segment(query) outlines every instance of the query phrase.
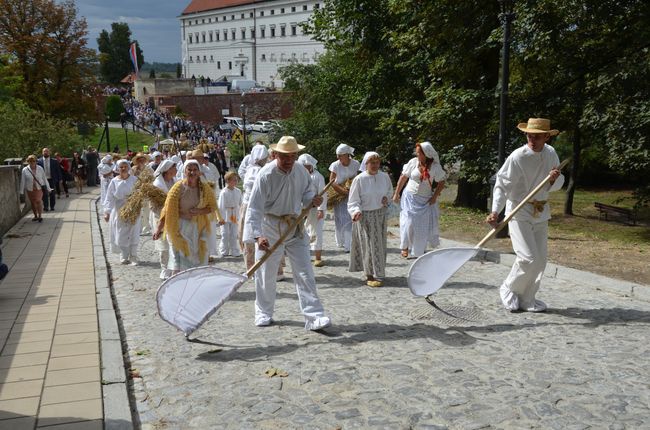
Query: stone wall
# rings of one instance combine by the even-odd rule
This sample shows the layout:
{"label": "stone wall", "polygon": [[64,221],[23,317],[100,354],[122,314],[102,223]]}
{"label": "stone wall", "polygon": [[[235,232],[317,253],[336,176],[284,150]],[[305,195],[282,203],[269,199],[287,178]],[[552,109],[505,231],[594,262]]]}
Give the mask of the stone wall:
{"label": "stone wall", "polygon": [[23,214],[19,191],[20,179],[21,170],[19,166],[0,166],[0,209],[0,236],[3,236],[21,218]]}
{"label": "stone wall", "polygon": [[156,106],[160,107],[165,106],[173,110],[173,106],[179,106],[192,120],[204,122],[210,125],[223,123],[223,116],[233,116],[242,117],[241,108],[242,101],[246,103],[247,110],[246,121],[251,123],[259,120],[278,119],[288,118],[293,113],[293,106],[290,100],[290,92],[260,92],[258,93],[248,93],[243,97],[238,93],[179,96],[169,95],[155,97]]}

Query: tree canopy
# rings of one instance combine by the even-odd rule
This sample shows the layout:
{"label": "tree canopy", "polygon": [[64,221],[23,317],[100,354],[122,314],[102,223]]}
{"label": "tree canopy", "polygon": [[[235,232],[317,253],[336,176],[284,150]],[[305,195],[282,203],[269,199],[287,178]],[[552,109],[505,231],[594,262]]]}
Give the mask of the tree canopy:
{"label": "tree canopy", "polygon": [[[343,140],[361,151],[377,148],[394,171],[412,156],[414,141],[430,140],[446,161],[461,161],[458,204],[484,208],[489,178],[497,169],[499,67],[502,38],[498,1],[442,0],[423,2],[415,0],[326,0],[323,7],[313,15],[305,29],[328,48],[316,65],[292,64],[282,70],[287,89],[294,91],[295,116],[286,123],[289,132],[297,134],[324,163],[334,158],[334,146]],[[649,5],[641,0],[606,1],[550,0],[516,2],[511,48],[511,72],[509,130],[514,131],[517,123],[535,116],[550,118],[555,128],[563,131],[556,143],[560,155],[574,155],[570,186],[574,188],[581,172],[594,175],[589,169],[581,169],[581,154],[587,162],[595,159],[590,152],[598,150],[604,167],[626,174],[632,173],[642,187],[650,183],[648,128],[650,121]],[[519,132],[511,132],[507,152],[526,142]],[[569,214],[571,202],[565,208]]]}
{"label": "tree canopy", "polygon": [[52,0],[0,0],[0,51],[9,56],[4,60],[12,63],[21,81],[14,90],[14,95],[36,110],[62,118],[86,118],[93,115],[94,111],[92,96],[94,84],[92,69],[92,64],[95,60],[94,52],[86,47],[87,25],[84,18],[78,18],[73,0],[57,3]]}
{"label": "tree canopy", "polygon": [[[129,52],[130,47],[132,43],[137,41],[131,39],[132,34],[128,24],[119,22],[115,22],[111,24],[111,30],[110,34],[107,30],[102,30],[97,40],[98,45],[100,65],[100,72],[103,80],[108,83],[115,84],[119,83],[124,77],[134,71]],[[144,60],[143,53],[139,44],[136,44],[137,57],[139,66],[144,65]]]}

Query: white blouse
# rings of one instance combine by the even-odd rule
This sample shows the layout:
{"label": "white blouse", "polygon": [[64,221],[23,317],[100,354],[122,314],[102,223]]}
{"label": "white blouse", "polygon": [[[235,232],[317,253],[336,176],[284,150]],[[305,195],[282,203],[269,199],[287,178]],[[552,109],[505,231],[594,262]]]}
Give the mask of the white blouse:
{"label": "white blouse", "polygon": [[341,184],[348,180],[348,179],[353,178],[357,175],[360,165],[359,161],[351,159],[348,166],[343,166],[342,163],[338,160],[332,163],[329,167],[329,171],[336,173],[336,184]]}
{"label": "white blouse", "polygon": [[39,191],[44,185],[50,193],[52,191],[46,178],[44,170],[40,165],[36,165],[36,172],[30,171],[31,170],[29,166],[24,167],[21,172],[20,193],[23,194],[27,191],[33,191],[34,187],[34,181],[37,180],[36,187]]}
{"label": "white blouse", "polygon": [[[417,157],[410,160],[403,168],[402,175],[410,179],[405,187],[405,191],[425,197],[432,197],[434,190],[432,184],[428,180],[423,182],[421,180],[421,175],[419,167],[419,162]],[[431,179],[436,182],[444,181],[448,176],[440,164],[433,162],[429,169],[429,174]]]}
{"label": "white blouse", "polygon": [[387,173],[380,171],[374,175],[364,172],[355,177],[351,186],[348,199],[348,211],[351,216],[362,211],[370,211],[379,209],[384,206],[381,200],[385,197],[390,201],[393,191],[393,187],[390,178]]}

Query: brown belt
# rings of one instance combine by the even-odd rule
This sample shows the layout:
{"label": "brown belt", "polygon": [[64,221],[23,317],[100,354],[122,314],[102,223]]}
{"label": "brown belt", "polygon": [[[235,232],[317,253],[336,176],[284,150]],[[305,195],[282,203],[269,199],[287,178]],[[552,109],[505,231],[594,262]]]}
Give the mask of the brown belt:
{"label": "brown belt", "polygon": [[533,205],[533,217],[538,218],[544,210],[547,201],[543,201],[534,200],[527,202],[532,205]]}
{"label": "brown belt", "polygon": [[[299,216],[288,214],[290,215],[276,215],[267,213],[266,216],[273,219],[280,221],[278,228],[278,235],[281,236],[282,232],[280,228],[283,222],[287,224],[287,229]],[[302,237],[303,233],[303,229],[304,227],[303,223],[299,223],[296,227],[296,236]]]}

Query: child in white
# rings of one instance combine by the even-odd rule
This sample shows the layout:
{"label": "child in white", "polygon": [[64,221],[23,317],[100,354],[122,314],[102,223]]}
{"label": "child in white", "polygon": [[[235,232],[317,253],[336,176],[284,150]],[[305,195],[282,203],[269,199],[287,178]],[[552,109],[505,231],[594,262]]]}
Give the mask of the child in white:
{"label": "child in white", "polygon": [[238,227],[240,208],[242,201],[242,192],[236,187],[238,180],[238,176],[234,171],[230,171],[225,176],[227,186],[220,191],[218,202],[219,211],[225,219],[221,226],[221,233],[220,252],[222,256],[230,255],[236,257],[241,256],[241,251],[238,238]]}
{"label": "child in white", "polygon": [[[327,195],[323,193],[323,202],[319,207],[311,209],[305,221],[306,231],[310,240],[310,248],[314,253],[314,266],[319,267],[323,266],[322,257],[324,218],[324,214],[327,207]],[[301,154],[297,161],[305,167],[310,175],[312,191],[316,194],[320,193],[325,187],[325,181],[323,175],[315,169],[317,162],[315,158],[308,154]]]}

